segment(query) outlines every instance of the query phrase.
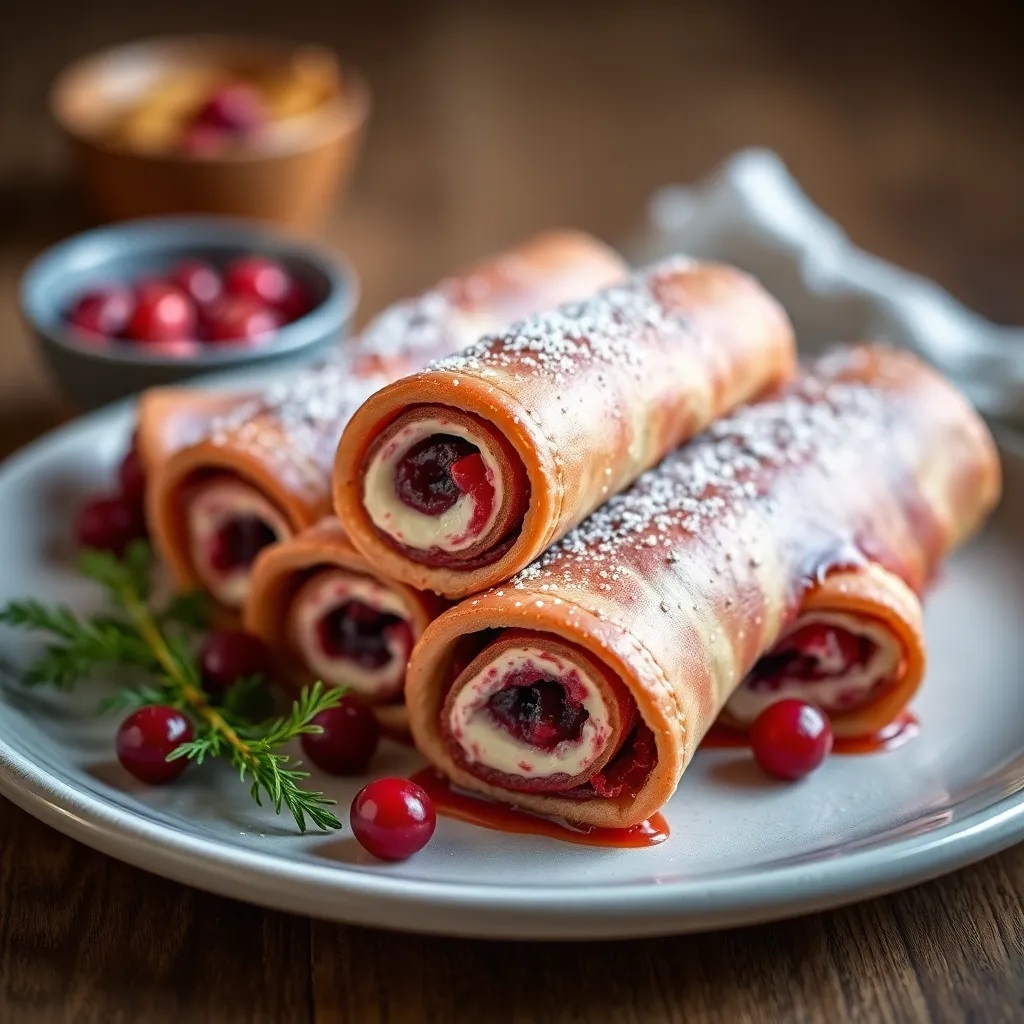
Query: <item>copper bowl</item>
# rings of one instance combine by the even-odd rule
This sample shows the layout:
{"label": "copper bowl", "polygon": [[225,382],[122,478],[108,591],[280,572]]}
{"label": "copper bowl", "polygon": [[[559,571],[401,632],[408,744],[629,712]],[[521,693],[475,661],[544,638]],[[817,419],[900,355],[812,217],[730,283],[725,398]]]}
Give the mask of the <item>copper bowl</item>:
{"label": "copper bowl", "polygon": [[[369,92],[360,75],[341,65],[331,52],[290,43],[209,36],[159,38],[115,47],[78,60],[63,71],[52,87],[50,102],[54,118],[72,144],[82,182],[103,216],[117,219],[180,213],[211,213],[260,218],[302,230],[321,222],[353,168],[369,108]],[[266,142],[215,156],[196,157],[166,149],[149,150],[118,139],[114,127],[119,118],[168,74],[179,69],[253,67],[272,72],[312,53],[319,60],[333,62],[339,85],[337,93]]]}

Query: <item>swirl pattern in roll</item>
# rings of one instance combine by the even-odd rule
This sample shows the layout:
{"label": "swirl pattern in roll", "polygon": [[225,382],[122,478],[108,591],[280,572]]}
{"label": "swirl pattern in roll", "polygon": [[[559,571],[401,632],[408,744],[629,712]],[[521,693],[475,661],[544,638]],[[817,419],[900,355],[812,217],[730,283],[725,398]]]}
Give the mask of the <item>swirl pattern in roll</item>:
{"label": "swirl pattern in roll", "polygon": [[792,374],[795,363],[792,329],[782,309],[754,280],[732,268],[674,257],[584,300],[527,319],[376,393],[356,412],[342,437],[335,469],[335,508],[356,546],[391,575],[420,588],[459,598],[490,586],[520,570],[608,498],[723,413]]}
{"label": "swirl pattern in roll", "polygon": [[383,577],[351,546],[338,520],[328,517],[292,538],[262,550],[255,562],[243,612],[243,626],[266,643],[275,657],[279,679],[297,690],[318,681],[333,687],[346,687],[373,710],[388,732],[405,736],[407,731],[403,692],[406,666],[412,647],[427,625],[446,605],[438,598]]}
{"label": "swirl pattern in roll", "polygon": [[155,543],[180,587],[203,587],[223,606],[237,610],[245,599],[253,560],[264,547],[285,540],[331,511],[331,469],[341,431],[353,411],[380,386],[435,357],[457,351],[482,334],[530,312],[588,294],[626,274],[619,256],[592,238],[573,232],[552,232],[536,238],[381,314],[364,332],[323,364],[284,376],[259,394],[225,396],[191,389],[159,389],[144,396],[140,405],[140,447],[148,470],[147,517]]}
{"label": "swirl pattern in roll", "polygon": [[[822,632],[845,630],[882,650],[874,670],[829,693],[830,710],[844,731],[875,727],[904,707],[922,678],[923,664],[919,596],[942,558],[980,524],[999,497],[999,465],[992,439],[980,418],[950,385],[910,354],[862,345],[822,359],[788,385],[723,419],[611,500],[516,577],[443,613],[427,629],[413,651],[405,688],[412,732],[420,750],[458,785],[531,810],[597,826],[622,827],[644,820],[668,800],[708,728],[758,664],[764,669],[753,692],[776,681],[765,656],[794,654],[790,675],[800,676],[800,658],[815,671],[805,695],[830,675],[849,671],[851,646],[832,651]],[[750,709],[733,704],[738,719]]]}

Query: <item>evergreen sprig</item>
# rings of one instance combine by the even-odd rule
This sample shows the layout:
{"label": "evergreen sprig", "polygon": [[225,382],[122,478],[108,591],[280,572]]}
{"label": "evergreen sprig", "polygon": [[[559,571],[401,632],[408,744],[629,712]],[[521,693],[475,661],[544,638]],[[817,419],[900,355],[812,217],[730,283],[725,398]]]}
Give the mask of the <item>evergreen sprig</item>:
{"label": "evergreen sprig", "polygon": [[82,553],[79,571],[105,588],[117,612],[82,619],[64,606],[49,607],[35,600],[15,601],[0,609],[0,623],[49,635],[54,640],[22,677],[28,686],[51,685],[65,690],[100,669],[119,666],[145,670],[146,677],[101,704],[101,710],[127,711],[154,704],[168,704],[187,712],[195,724],[195,738],[172,752],[169,759],[186,758],[200,764],[208,758],[228,757],[260,807],[265,796],[277,814],[287,807],[300,830],[305,832],[307,819],[324,831],[342,827],[329,807],[335,803],[320,792],[305,790],[301,784],[310,776],[281,749],[302,735],[321,731],[312,719],[338,703],[344,691],[324,688],[320,683],[302,693],[287,715],[266,724],[262,677],[237,680],[217,707],[202,687],[201,673],[185,639],[174,627],[195,628],[205,621],[205,601],[184,594],[156,613],[149,602],[152,555],[145,542],[134,542],[121,557],[93,550]]}

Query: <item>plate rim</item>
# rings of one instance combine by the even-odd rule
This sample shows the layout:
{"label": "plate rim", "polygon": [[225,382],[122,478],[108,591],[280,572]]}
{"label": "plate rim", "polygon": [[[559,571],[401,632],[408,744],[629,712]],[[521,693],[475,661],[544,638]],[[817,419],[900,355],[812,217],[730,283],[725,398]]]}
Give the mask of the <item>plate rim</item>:
{"label": "plate rim", "polygon": [[[911,886],[968,865],[1024,839],[1024,787],[964,817],[927,831],[813,862],[749,868],[738,874],[643,885],[635,882],[538,889],[510,885],[402,878],[389,874],[385,866],[375,872],[347,871],[343,865],[295,860],[184,831],[87,792],[41,766],[0,736],[0,792],[23,810],[75,840],[133,866],[214,893],[279,910],[366,926],[464,937],[577,940],[667,935],[768,922],[845,905]],[[69,421],[28,444],[0,463],[0,488],[13,484],[71,435],[109,420],[112,429],[134,401],[130,397]],[[1024,459],[1024,444],[1015,433],[998,431],[1001,450]]]}
{"label": "plate rim", "polygon": [[42,769],[0,737],[0,792],[23,810],[85,845],[151,873],[225,896],[279,910],[347,923],[422,933],[482,938],[560,939],[619,938],[678,934],[773,921],[837,907],[902,889],[971,864],[1024,838],[1024,788],[947,825],[847,854],[810,863],[745,870],[741,875],[673,881],[662,885],[618,884],[585,885],[557,890],[395,877],[386,871],[352,872],[337,864],[317,864],[242,848],[181,830],[82,791]]}

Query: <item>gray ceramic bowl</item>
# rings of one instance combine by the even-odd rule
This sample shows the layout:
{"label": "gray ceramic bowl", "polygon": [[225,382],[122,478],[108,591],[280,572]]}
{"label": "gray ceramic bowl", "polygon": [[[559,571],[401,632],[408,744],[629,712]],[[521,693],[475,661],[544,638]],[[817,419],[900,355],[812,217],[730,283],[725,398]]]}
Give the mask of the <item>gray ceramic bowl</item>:
{"label": "gray ceramic bowl", "polygon": [[[214,217],[169,217],[114,225],[76,235],[47,250],[30,265],[22,278],[20,300],[25,318],[65,396],[80,407],[90,408],[151,386],[172,383],[209,371],[292,362],[311,358],[338,343],[347,333],[358,296],[357,275],[348,263],[307,244],[292,240],[257,222]],[[201,257],[221,266],[234,257],[253,252],[280,260],[307,288],[315,305],[311,312],[280,328],[270,339],[256,345],[204,345],[197,354],[180,357],[148,353],[144,345],[117,341],[101,349],[77,339],[64,320],[66,311],[81,293],[105,283],[127,283],[168,270],[184,257]]]}

